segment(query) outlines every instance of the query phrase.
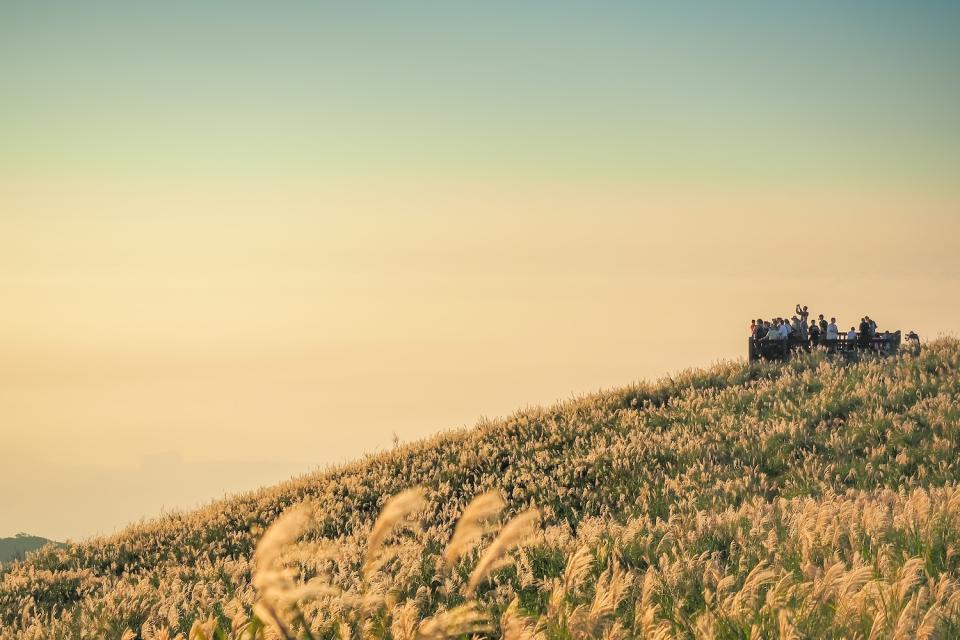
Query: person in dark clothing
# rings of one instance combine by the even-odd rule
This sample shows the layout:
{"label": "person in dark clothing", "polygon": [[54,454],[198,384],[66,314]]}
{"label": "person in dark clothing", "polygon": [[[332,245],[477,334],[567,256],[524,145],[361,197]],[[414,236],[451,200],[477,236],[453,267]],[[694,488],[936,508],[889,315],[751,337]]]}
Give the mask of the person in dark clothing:
{"label": "person in dark clothing", "polygon": [[829,324],[827,320],[825,319],[823,314],[819,314],[818,323],[820,330],[821,335],[826,335]]}
{"label": "person in dark clothing", "polygon": [[815,321],[811,321],[810,325],[808,330],[809,342],[810,347],[814,347],[818,345],[820,341],[821,332],[819,327]]}
{"label": "person in dark clothing", "polygon": [[858,341],[861,347],[866,348],[870,345],[872,337],[871,327],[869,321],[865,318],[863,318],[860,323],[859,328]]}
{"label": "person in dark clothing", "polygon": [[919,336],[912,329],[906,336],[906,343],[910,350],[910,352],[918,356],[921,350],[921,345]]}

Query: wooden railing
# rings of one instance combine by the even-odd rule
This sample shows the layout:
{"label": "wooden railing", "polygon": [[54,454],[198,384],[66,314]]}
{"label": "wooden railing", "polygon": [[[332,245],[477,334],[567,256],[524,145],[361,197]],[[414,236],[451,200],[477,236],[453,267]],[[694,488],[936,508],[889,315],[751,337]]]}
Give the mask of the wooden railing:
{"label": "wooden railing", "polygon": [[762,359],[777,360],[787,360],[792,353],[809,351],[814,348],[824,349],[829,353],[838,353],[853,354],[861,352],[872,352],[884,355],[890,355],[898,351],[902,341],[901,332],[896,332],[863,339],[858,335],[856,340],[848,340],[846,333],[835,340],[821,339],[812,343],[806,339],[790,337],[780,340],[757,339],[752,337],[748,338],[748,355],[750,362]]}

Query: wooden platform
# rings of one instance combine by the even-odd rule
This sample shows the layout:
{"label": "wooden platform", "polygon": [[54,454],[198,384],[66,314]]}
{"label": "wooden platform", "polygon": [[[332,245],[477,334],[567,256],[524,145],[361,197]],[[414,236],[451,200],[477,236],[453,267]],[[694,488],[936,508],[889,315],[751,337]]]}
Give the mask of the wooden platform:
{"label": "wooden platform", "polygon": [[751,362],[761,360],[788,360],[793,353],[801,353],[808,352],[814,348],[824,349],[829,353],[847,354],[854,355],[861,353],[875,353],[883,355],[891,355],[898,352],[902,342],[901,332],[897,331],[887,336],[874,337],[864,341],[848,341],[846,335],[842,335],[836,340],[821,340],[813,346],[806,341],[789,338],[784,340],[772,340],[748,338],[748,357]]}

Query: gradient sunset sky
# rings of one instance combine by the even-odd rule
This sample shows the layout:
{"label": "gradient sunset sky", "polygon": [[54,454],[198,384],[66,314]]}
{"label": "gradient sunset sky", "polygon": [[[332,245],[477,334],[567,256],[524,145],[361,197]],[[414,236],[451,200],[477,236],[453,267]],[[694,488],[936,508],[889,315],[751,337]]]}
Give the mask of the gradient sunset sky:
{"label": "gradient sunset sky", "polygon": [[0,537],[22,531],[63,539],[109,532],[126,523],[391,446],[489,416],[744,354],[749,318],[789,314],[798,301],[851,325],[868,313],[889,329],[917,330],[925,339],[960,328],[960,2],[352,3],[339,7],[313,2],[0,2],[0,422],[4,462],[0,467]]}

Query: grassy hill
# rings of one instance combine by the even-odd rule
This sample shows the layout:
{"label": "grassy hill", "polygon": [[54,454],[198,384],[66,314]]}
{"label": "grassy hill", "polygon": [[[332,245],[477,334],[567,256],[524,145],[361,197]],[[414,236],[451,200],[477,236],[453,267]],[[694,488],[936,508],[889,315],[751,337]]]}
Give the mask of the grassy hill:
{"label": "grassy hill", "polygon": [[782,365],[729,363],[648,384],[637,384],[449,433],[187,513],[138,524],[115,536],[43,551],[0,572],[0,638],[106,638],[248,637],[385,638],[501,637],[510,638],[960,638],[960,342],[951,338],[932,343],[919,355],[845,364],[817,354]]}
{"label": "grassy hill", "polygon": [[12,537],[4,538],[0,538],[0,563],[8,562],[25,558],[27,553],[38,549],[53,541],[43,538],[22,533]]}

